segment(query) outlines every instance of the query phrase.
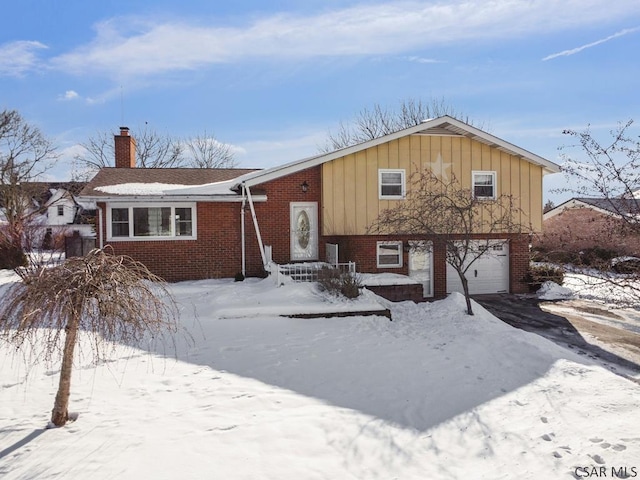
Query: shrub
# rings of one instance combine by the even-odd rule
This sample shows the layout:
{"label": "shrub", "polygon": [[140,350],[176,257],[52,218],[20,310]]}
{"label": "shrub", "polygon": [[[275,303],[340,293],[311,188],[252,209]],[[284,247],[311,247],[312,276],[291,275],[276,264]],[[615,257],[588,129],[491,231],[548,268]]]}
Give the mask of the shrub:
{"label": "shrub", "polygon": [[21,249],[3,241],[0,245],[0,269],[13,269],[27,265],[27,258],[22,249]]}
{"label": "shrub", "polygon": [[542,248],[536,248],[532,250],[531,255],[532,262],[548,262],[556,264],[574,265],[578,267],[588,267],[607,271],[610,267],[612,259],[622,255],[620,252],[600,247],[594,247],[580,250],[561,250],[547,251]]}
{"label": "shrub", "polygon": [[318,283],[322,291],[326,291],[336,295],[340,294],[349,299],[357,298],[360,294],[360,290],[362,286],[358,276],[349,272],[342,272],[336,268],[323,267],[318,273]]}
{"label": "shrub", "polygon": [[529,284],[530,291],[534,292],[540,289],[541,286],[544,282],[549,281],[562,285],[564,281],[564,272],[563,268],[553,265],[544,264],[540,265],[532,265],[530,268],[525,281]]}
{"label": "shrub", "polygon": [[610,264],[612,259],[621,255],[619,252],[599,247],[592,247],[594,248],[585,249],[580,252],[580,258],[583,265],[601,269],[607,269]]}

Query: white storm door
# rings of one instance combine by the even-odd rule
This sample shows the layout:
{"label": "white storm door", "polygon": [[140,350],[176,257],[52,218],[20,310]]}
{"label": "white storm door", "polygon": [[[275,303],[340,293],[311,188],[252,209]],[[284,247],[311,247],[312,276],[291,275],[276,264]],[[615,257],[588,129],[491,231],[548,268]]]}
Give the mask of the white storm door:
{"label": "white storm door", "polygon": [[290,249],[292,261],[318,260],[318,231],[317,202],[292,202],[290,205],[290,228],[291,234]]}
{"label": "white storm door", "polygon": [[409,276],[423,285],[423,297],[433,297],[433,271],[432,267],[433,263],[433,251],[431,242],[419,241],[409,241]]}

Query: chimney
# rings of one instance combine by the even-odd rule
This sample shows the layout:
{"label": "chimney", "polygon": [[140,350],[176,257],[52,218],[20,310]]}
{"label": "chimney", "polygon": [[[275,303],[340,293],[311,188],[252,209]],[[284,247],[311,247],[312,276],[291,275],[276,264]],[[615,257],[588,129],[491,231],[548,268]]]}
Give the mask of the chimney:
{"label": "chimney", "polygon": [[116,168],[136,168],[136,143],[134,138],[129,135],[129,127],[120,127],[120,135],[114,135],[115,145],[115,164]]}

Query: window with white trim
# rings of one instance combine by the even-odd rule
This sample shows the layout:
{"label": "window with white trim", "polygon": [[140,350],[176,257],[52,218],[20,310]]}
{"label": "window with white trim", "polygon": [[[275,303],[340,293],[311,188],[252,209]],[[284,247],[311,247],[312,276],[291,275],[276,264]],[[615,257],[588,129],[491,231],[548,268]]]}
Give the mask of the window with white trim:
{"label": "window with white trim", "polygon": [[377,243],[377,268],[395,268],[402,267],[403,263],[402,245],[402,241],[390,241],[388,242],[382,241]]}
{"label": "window with white trim", "polygon": [[496,171],[472,171],[473,187],[472,185],[474,199],[496,199]]}
{"label": "window with white trim", "polygon": [[405,199],[405,169],[379,169],[379,199]]}
{"label": "window with white trim", "polygon": [[62,205],[58,205],[57,208],[57,215],[60,216],[64,216],[64,206]]}
{"label": "window with white trim", "polygon": [[195,219],[195,204],[182,205],[151,205],[121,206],[111,206],[107,211],[108,239],[115,240],[135,239],[144,240],[164,240],[172,238],[179,239],[196,239]]}

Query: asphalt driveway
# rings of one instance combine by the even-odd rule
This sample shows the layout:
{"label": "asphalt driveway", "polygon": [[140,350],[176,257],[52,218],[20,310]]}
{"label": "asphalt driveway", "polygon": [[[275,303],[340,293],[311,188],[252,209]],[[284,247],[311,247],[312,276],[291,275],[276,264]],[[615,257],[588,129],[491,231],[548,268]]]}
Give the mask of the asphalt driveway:
{"label": "asphalt driveway", "polygon": [[574,350],[581,355],[587,356],[614,372],[631,378],[640,375],[640,312],[632,309],[609,309],[597,303],[581,300],[543,301],[532,295],[495,294],[477,296],[473,299],[506,323],[520,329],[538,334],[561,345]]}

